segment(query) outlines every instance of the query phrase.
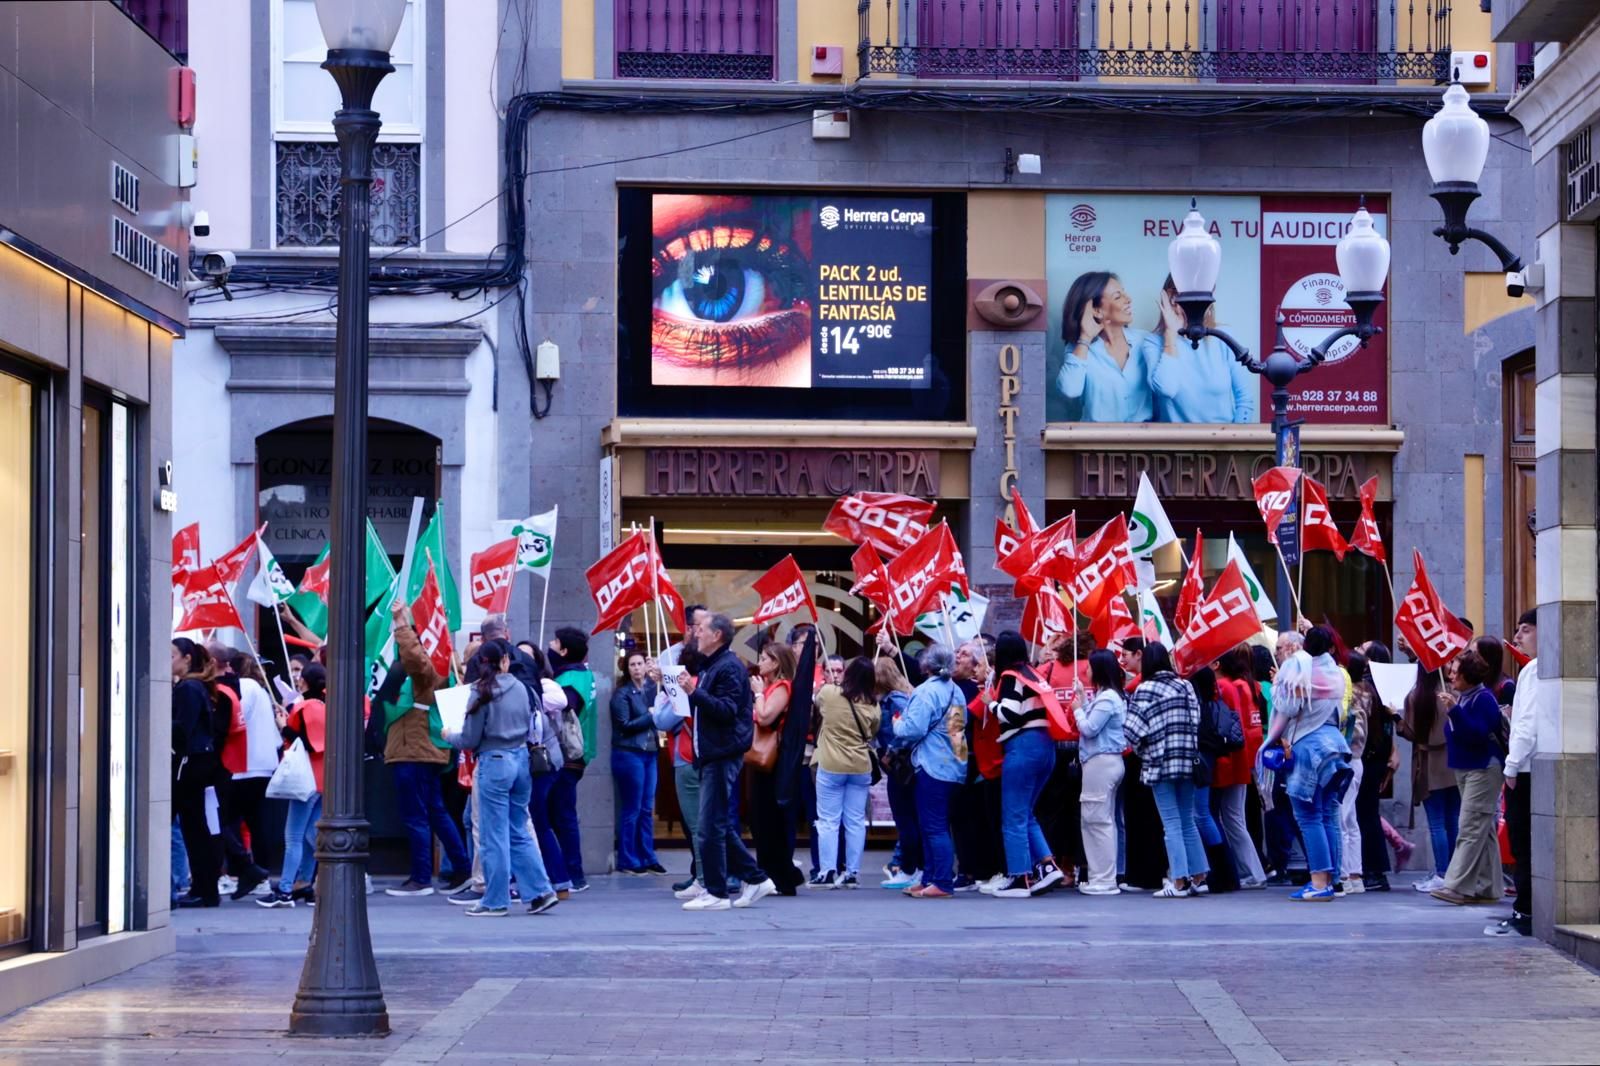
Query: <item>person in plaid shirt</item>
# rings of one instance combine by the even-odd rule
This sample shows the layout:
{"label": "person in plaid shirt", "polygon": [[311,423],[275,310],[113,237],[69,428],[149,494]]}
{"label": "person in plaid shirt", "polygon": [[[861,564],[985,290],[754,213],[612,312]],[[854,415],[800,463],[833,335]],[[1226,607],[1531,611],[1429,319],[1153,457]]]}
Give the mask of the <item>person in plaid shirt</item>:
{"label": "person in plaid shirt", "polygon": [[1151,787],[1162,821],[1169,868],[1162,888],[1153,894],[1159,898],[1178,898],[1206,893],[1205,878],[1210,869],[1194,818],[1195,771],[1199,760],[1200,703],[1191,685],[1175,674],[1166,647],[1157,641],[1145,645],[1141,659],[1141,682],[1130,697],[1124,730],[1141,762],[1140,780]]}

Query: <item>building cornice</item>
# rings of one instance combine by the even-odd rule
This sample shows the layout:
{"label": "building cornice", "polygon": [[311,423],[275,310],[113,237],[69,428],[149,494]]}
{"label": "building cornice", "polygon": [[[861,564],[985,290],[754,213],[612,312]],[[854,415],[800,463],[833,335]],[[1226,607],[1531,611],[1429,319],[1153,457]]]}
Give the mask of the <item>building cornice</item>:
{"label": "building cornice", "polygon": [[1506,112],[1522,126],[1529,140],[1533,158],[1537,160],[1552,152],[1595,119],[1600,110],[1600,17],[1581,36],[1562,48],[1555,61],[1510,102]]}

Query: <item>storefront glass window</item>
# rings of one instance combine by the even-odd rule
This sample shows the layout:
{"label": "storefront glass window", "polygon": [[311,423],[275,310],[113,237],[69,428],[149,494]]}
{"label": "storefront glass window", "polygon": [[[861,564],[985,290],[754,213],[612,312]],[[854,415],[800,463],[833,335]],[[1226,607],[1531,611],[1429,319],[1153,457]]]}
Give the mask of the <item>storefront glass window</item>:
{"label": "storefront glass window", "polygon": [[0,856],[6,856],[0,863],[0,948],[27,939],[27,890],[30,870],[29,819],[32,623],[32,536],[34,489],[34,400],[32,387],[26,382],[0,372],[0,497],[8,502],[0,511],[0,616],[8,619],[8,638],[0,642]]}

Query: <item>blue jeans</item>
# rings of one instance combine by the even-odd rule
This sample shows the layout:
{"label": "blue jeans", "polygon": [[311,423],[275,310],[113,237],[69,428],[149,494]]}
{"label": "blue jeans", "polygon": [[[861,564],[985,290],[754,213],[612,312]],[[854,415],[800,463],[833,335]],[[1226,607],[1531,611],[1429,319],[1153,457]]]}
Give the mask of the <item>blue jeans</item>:
{"label": "blue jeans", "polygon": [[1224,843],[1225,837],[1213,816],[1211,810],[1211,789],[1209,785],[1201,786],[1197,785],[1195,789],[1194,802],[1194,818],[1203,845],[1208,848]]}
{"label": "blue jeans", "polygon": [[700,768],[699,855],[703,870],[703,884],[711,895],[727,898],[727,880],[730,872],[746,885],[760,884],[768,877],[744,846],[732,814],[735,791],[742,766],[742,756],[735,756],[703,762]]}
{"label": "blue jeans", "polygon": [[[816,780],[817,812],[814,838],[818,840],[819,854],[819,871],[858,874],[866,836],[866,810],[871,779],[870,773],[843,774],[819,769]],[[839,834],[841,821],[845,832],[845,856],[842,872],[838,864]]]}
{"label": "blue jeans", "polygon": [[903,783],[890,774],[887,778],[887,794],[898,837],[890,863],[905,871],[922,870],[924,861],[920,825],[917,815],[915,779]]}
{"label": "blue jeans", "polygon": [[1431,790],[1424,803],[1428,824],[1436,874],[1442,878],[1447,871],[1457,843],[1461,805],[1460,787],[1452,786],[1447,788]]}
{"label": "blue jeans", "polygon": [[1002,810],[1001,825],[1007,873],[1012,876],[1027,875],[1036,864],[1049,857],[1051,852],[1034,812],[1035,806],[1055,766],[1056,750],[1047,728],[1024,728],[1005,742],[1001,781]]}
{"label": "blue jeans", "polygon": [[1338,877],[1342,848],[1340,825],[1340,797],[1330,790],[1319,787],[1310,801],[1290,796],[1294,814],[1302,836],[1309,871],[1313,873],[1322,872]]}
{"label": "blue jeans", "polygon": [[576,887],[587,884],[582,862],[576,791],[583,774],[583,767],[566,766],[551,775],[554,779],[548,789],[546,810],[569,881]]}
{"label": "blue jeans", "polygon": [[548,874],[557,889],[570,889],[571,883],[561,848],[552,826],[549,810],[550,804],[549,800],[550,794],[559,776],[559,771],[531,775],[532,791],[529,808],[537,839]]}
{"label": "blue jeans", "polygon": [[654,801],[657,785],[658,766],[655,752],[646,752],[635,749],[614,747],[611,754],[611,764],[618,795],[617,822],[617,867],[622,870],[638,870],[657,863],[653,842]]}
{"label": "blue jeans", "polygon": [[316,868],[315,849],[316,827],[322,808],[322,793],[317,791],[304,801],[289,800],[284,835],[284,857],[278,891],[286,894],[292,891],[295,884],[312,882]]}
{"label": "blue jeans", "polygon": [[430,886],[433,879],[433,837],[437,835],[452,872],[469,871],[471,866],[457,827],[444,806],[440,783],[442,764],[399,762],[391,764],[400,816],[408,835],[410,855],[410,881]]}
{"label": "blue jeans", "polygon": [[175,900],[190,889],[191,875],[187,853],[178,819],[175,815],[172,822],[171,843],[171,882],[172,896]]}
{"label": "blue jeans", "polygon": [[553,891],[537,845],[528,830],[528,808],[532,787],[526,746],[480,753],[475,776],[475,789],[478,795],[479,838],[485,881],[485,894],[481,905],[492,910],[509,906],[510,877],[514,873],[524,899],[530,902]]}
{"label": "blue jeans", "polygon": [[922,884],[936,886],[946,892],[953,892],[954,874],[954,848],[949,826],[949,803],[959,785],[937,779],[918,768],[915,783],[916,806],[925,863],[922,873]]}
{"label": "blue jeans", "polygon": [[1194,799],[1195,785],[1191,778],[1158,781],[1152,785],[1152,792],[1162,821],[1165,847],[1168,859],[1168,877],[1175,881],[1194,875],[1202,875],[1210,871],[1194,816]]}

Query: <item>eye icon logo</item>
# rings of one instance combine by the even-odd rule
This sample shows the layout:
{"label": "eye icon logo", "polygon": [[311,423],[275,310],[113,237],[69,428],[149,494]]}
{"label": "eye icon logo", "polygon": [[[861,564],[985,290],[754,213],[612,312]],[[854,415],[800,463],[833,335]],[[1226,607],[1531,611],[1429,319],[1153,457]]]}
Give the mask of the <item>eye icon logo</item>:
{"label": "eye icon logo", "polygon": [[1093,228],[1097,220],[1095,209],[1089,204],[1081,203],[1073,206],[1070,213],[1070,221],[1074,228],[1080,231],[1086,231]]}
{"label": "eye icon logo", "polygon": [[1319,287],[1315,293],[1315,300],[1319,305],[1326,306],[1332,303],[1334,297],[1330,289],[1326,287]]}
{"label": "eye icon logo", "polygon": [[831,204],[824,206],[820,209],[818,218],[823,228],[830,231],[836,228],[840,222],[840,213],[837,207]]}

